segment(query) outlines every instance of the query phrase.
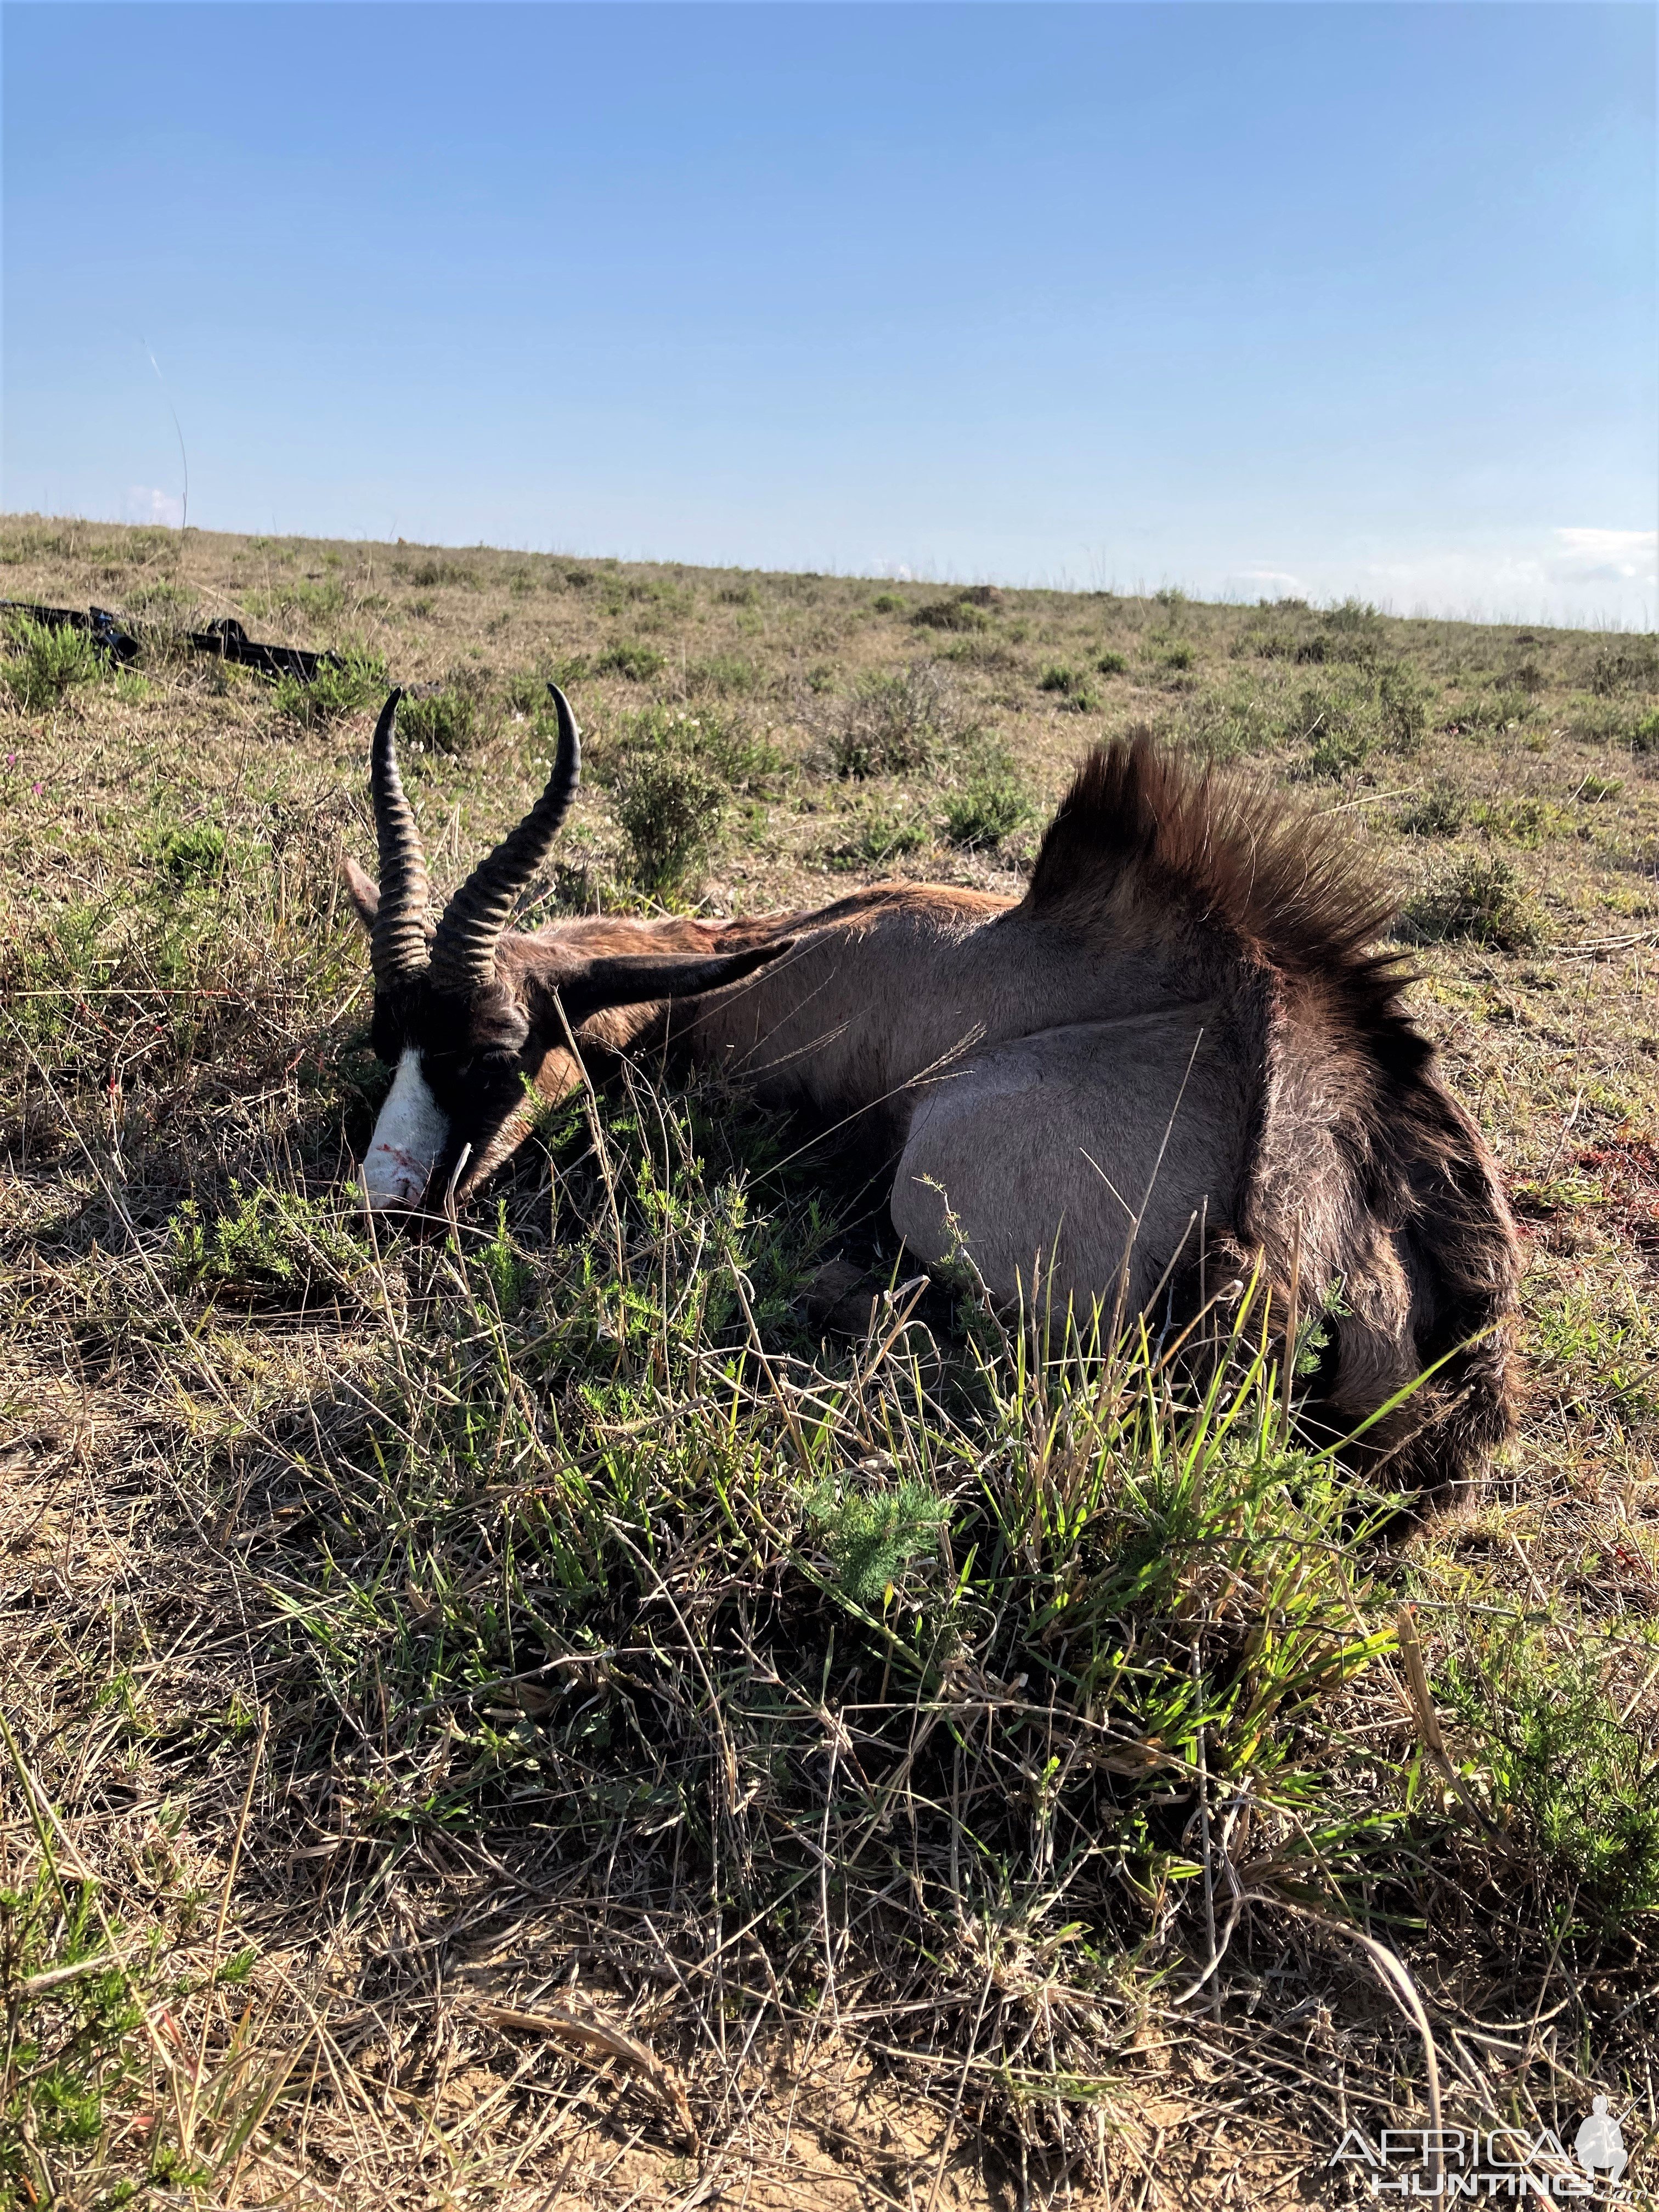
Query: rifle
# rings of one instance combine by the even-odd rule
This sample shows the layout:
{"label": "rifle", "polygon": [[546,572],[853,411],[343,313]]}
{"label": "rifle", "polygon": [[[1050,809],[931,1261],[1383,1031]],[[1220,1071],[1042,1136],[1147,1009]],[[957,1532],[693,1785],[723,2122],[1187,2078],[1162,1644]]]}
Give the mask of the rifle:
{"label": "rifle", "polygon": [[118,618],[109,611],[94,606],[84,613],[7,599],[0,601],[0,611],[15,613],[45,627],[54,629],[73,628],[89,634],[97,650],[118,665],[125,665],[137,657],[141,650],[138,640],[120,627]]}
{"label": "rifle", "polygon": [[[210,623],[204,631],[185,634],[185,641],[192,649],[252,667],[271,678],[290,677],[311,684],[323,669],[344,665],[341,656],[330,651],[317,652],[252,641],[239,621],[227,617]],[[119,618],[109,611],[94,606],[85,612],[10,600],[0,600],[0,612],[15,613],[52,629],[72,628],[90,635],[95,648],[118,666],[138,659],[143,648],[139,639],[121,627]]]}

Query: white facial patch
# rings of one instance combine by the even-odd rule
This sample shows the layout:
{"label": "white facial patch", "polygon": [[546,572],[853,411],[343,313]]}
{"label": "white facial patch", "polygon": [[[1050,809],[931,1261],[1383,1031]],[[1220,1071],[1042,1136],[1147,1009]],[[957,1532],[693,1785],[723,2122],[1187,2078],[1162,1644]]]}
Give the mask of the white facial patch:
{"label": "white facial patch", "polygon": [[380,1111],[370,1147],[362,1165],[369,1205],[379,1207],[409,1207],[419,1204],[449,1133],[448,1120],[439,1107],[422,1073],[420,1051],[407,1047],[401,1055],[392,1089]]}

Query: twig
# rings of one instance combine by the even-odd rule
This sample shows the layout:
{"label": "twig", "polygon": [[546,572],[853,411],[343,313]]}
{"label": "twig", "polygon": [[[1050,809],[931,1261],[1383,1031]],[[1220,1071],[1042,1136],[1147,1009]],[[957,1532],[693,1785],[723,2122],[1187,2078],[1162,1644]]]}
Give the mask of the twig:
{"label": "twig", "polygon": [[647,2046],[603,2021],[579,2016],[558,2007],[527,2010],[483,2002],[474,2008],[478,2017],[490,2025],[507,2030],[540,2034],[598,2051],[639,2073],[674,2114],[694,2154],[701,2151],[701,2136],[684,2090],[678,2079]]}

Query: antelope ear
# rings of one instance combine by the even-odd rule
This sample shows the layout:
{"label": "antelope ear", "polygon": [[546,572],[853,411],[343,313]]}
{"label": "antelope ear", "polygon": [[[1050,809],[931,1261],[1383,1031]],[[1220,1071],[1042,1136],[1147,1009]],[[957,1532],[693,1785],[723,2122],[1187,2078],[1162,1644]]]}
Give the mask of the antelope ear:
{"label": "antelope ear", "polygon": [[380,896],[378,886],[347,854],[343,860],[343,872],[349,893],[364,928],[372,932],[379,911]]}
{"label": "antelope ear", "polygon": [[796,941],[793,938],[728,956],[623,957],[597,960],[580,980],[564,987],[562,994],[568,1004],[584,1004],[586,1012],[707,993],[735,982],[793,950]]}

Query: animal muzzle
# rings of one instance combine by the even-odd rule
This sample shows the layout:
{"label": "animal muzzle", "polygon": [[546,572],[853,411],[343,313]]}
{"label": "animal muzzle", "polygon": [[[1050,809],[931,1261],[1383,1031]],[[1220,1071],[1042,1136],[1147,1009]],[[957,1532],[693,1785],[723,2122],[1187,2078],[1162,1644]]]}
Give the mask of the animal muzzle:
{"label": "animal muzzle", "polygon": [[422,1072],[420,1052],[407,1047],[400,1057],[392,1086],[383,1106],[361,1172],[368,1202],[374,1207],[407,1209],[420,1206],[449,1137],[449,1121],[434,1099]]}

